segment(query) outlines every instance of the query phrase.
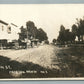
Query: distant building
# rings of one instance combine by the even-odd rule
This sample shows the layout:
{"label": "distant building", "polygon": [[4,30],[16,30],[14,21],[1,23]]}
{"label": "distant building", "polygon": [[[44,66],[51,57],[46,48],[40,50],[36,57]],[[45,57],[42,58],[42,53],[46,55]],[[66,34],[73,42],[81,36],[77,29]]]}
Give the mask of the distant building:
{"label": "distant building", "polygon": [[0,21],[0,43],[6,42],[4,43],[8,42],[12,42],[14,40],[18,40],[19,38],[19,34],[18,34],[20,31],[17,25],[13,24],[14,23],[8,24],[8,23],[1,20]]}

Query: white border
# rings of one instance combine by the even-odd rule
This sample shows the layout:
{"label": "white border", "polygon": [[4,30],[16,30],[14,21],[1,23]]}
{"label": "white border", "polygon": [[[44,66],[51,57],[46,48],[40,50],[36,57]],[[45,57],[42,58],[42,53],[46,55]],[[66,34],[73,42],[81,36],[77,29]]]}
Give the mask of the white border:
{"label": "white border", "polygon": [[[43,81],[48,80],[52,81],[55,80],[61,80],[59,81],[63,80],[67,81],[74,80],[84,80],[84,77],[70,77],[64,78],[66,77],[61,77],[59,78],[0,78],[0,81],[23,81],[27,80],[25,81],[30,80],[38,80],[36,81],[41,80],[45,80]],[[1,5],[19,5],[17,4],[0,4]],[[31,4],[18,4],[21,5],[29,5]],[[67,3],[70,4],[74,4],[72,3]],[[36,5],[37,4],[33,4],[31,5]],[[44,5],[46,5],[45,3]],[[40,5],[40,4],[39,3],[39,5]],[[54,4],[53,3],[53,5],[54,5]]]}

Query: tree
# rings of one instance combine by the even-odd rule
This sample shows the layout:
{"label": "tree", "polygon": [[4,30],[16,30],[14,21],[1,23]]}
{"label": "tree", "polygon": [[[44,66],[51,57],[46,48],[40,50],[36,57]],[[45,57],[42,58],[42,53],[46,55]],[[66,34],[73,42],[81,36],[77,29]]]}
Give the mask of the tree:
{"label": "tree", "polygon": [[[73,41],[75,41],[75,35],[74,35],[75,34],[69,31],[69,29],[65,29],[64,26],[60,26],[60,32],[59,32],[59,35],[57,40],[62,44],[65,44],[65,43],[71,42],[72,43]],[[61,27],[63,27],[61,28]],[[63,28],[63,29],[62,29]]]}
{"label": "tree", "polygon": [[55,38],[54,40],[53,38],[52,42],[55,46],[57,40]]}
{"label": "tree", "polygon": [[80,32],[78,32],[81,37],[82,42],[83,41],[84,29],[84,19],[80,19],[79,21],[78,30]]}
{"label": "tree", "polygon": [[27,32],[26,27],[25,29],[22,25],[20,29],[21,31],[21,33],[19,33],[19,39],[21,40],[25,40],[26,37],[27,39]]}
{"label": "tree", "polygon": [[65,31],[65,28],[62,24],[60,27],[60,32]]}
{"label": "tree", "polygon": [[73,24],[72,27],[72,34],[73,32],[76,36],[77,35],[77,31],[78,29],[77,25]]}
{"label": "tree", "polygon": [[30,21],[29,21],[25,23],[27,24],[26,25],[28,33],[29,38],[30,40],[30,37],[36,38],[37,30],[37,26],[36,28],[34,22]]}
{"label": "tree", "polygon": [[72,32],[75,38],[76,38],[77,35],[79,42],[80,40],[80,31],[77,25],[73,24],[72,27]]}
{"label": "tree", "polygon": [[40,42],[41,42],[48,39],[46,32],[41,28],[39,28],[37,32],[36,38],[40,40]]}
{"label": "tree", "polygon": [[79,42],[81,39],[83,42],[84,30],[84,19],[80,19],[76,18],[77,22],[77,34]]}
{"label": "tree", "polygon": [[65,44],[65,39],[66,35],[65,34],[65,28],[62,24],[60,27],[59,35],[57,39],[61,44]]}
{"label": "tree", "polygon": [[30,39],[28,40],[34,39],[38,39],[41,43],[41,41],[48,40],[47,33],[41,28],[37,29],[37,28],[34,23],[35,22],[29,21],[27,22],[26,23],[26,27],[25,29],[22,25],[21,27],[20,30],[21,28],[21,33],[19,33],[19,37],[21,40],[25,40],[25,38]]}
{"label": "tree", "polygon": [[26,49],[26,45],[27,46],[25,42],[24,42],[27,37],[27,32],[26,27],[25,29],[22,25],[20,29],[21,31],[21,33],[19,33],[19,39],[18,40],[19,46],[24,46]]}

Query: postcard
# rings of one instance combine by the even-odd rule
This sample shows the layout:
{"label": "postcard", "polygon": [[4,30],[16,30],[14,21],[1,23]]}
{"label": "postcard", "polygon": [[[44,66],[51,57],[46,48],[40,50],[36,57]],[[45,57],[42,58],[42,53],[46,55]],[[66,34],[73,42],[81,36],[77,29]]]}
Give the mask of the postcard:
{"label": "postcard", "polygon": [[0,80],[67,80],[65,79],[70,80],[76,79],[74,80],[80,80],[84,79],[84,4],[0,4],[0,52]]}

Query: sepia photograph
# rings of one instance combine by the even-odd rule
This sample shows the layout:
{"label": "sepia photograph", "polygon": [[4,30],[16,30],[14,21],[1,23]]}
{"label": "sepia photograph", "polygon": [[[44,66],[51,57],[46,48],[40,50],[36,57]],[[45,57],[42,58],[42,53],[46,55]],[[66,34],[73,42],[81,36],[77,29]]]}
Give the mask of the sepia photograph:
{"label": "sepia photograph", "polygon": [[28,79],[26,80],[33,79],[45,79],[45,80],[49,78],[49,80],[54,79],[63,78],[61,79],[68,78],[78,78],[76,79],[84,78],[84,4],[0,4],[0,80],[5,79]]}

